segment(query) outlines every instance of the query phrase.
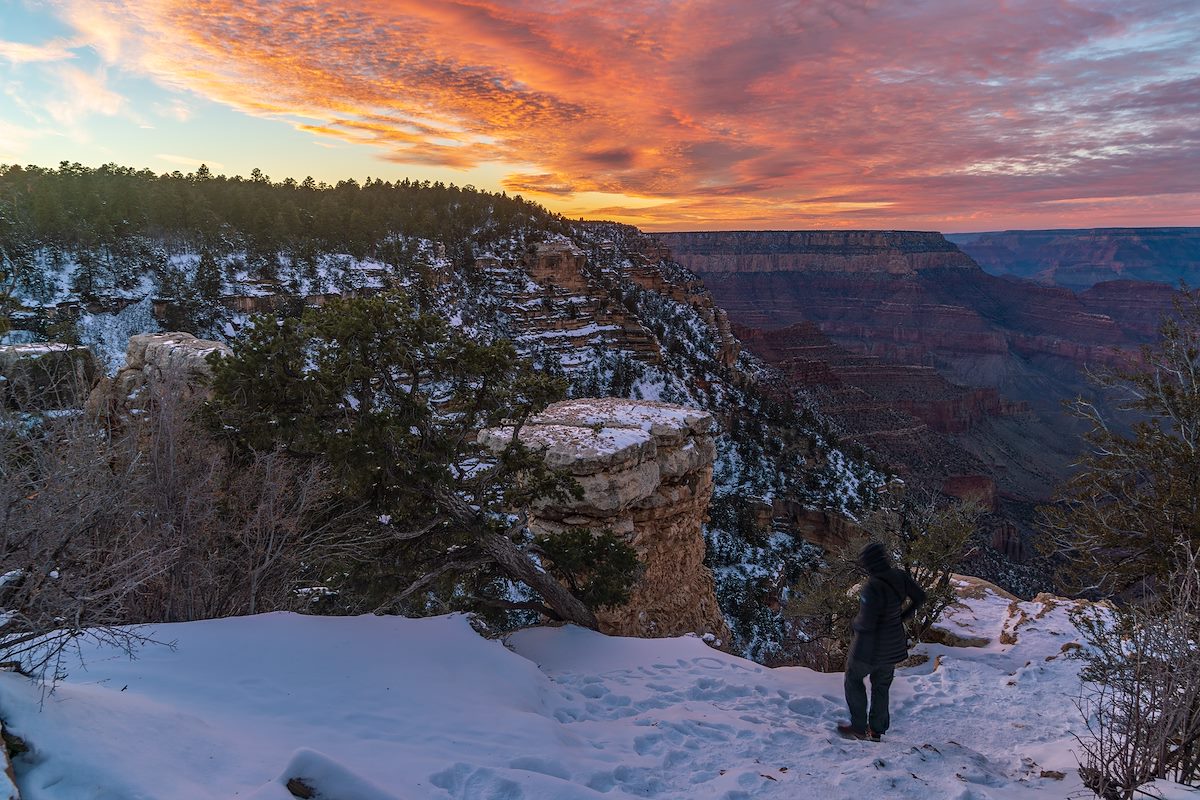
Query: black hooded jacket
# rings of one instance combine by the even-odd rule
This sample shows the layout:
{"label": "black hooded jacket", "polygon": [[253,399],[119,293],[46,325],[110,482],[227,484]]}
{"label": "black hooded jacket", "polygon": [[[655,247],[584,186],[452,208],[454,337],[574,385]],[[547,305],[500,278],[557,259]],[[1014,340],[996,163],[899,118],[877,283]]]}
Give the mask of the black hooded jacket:
{"label": "black hooded jacket", "polygon": [[907,639],[903,624],[926,599],[926,594],[905,571],[892,566],[885,549],[876,542],[867,546],[859,557],[859,562],[870,576],[860,594],[860,609],[852,624],[854,635],[850,651],[850,659],[874,666],[899,663],[907,658]]}

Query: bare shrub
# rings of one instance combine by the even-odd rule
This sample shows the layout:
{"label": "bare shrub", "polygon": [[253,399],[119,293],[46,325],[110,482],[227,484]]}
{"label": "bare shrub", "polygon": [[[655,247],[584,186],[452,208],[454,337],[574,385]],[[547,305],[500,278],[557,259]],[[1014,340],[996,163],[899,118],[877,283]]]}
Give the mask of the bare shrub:
{"label": "bare shrub", "polygon": [[1075,615],[1087,646],[1078,655],[1086,662],[1081,674],[1084,684],[1077,706],[1085,718],[1085,734],[1078,736],[1081,779],[1095,794],[1108,800],[1128,800],[1139,793],[1138,786],[1162,777],[1190,786],[1200,783],[1200,562],[1200,552],[1185,543],[1179,543],[1179,557],[1162,594],[1148,603],[1115,609],[1104,606],[1091,607]]}
{"label": "bare shrub", "polygon": [[130,651],[144,640],[135,629],[120,627],[131,621],[128,603],[136,592],[168,568],[173,553],[152,548],[146,538],[147,520],[128,514],[120,499],[132,475],[112,465],[110,444],[76,416],[43,419],[0,413],[0,591],[0,661],[12,662],[24,672],[52,682],[61,676],[65,651],[80,637],[91,637]]}
{"label": "bare shrub", "polygon": [[[975,503],[940,502],[933,497],[893,493],[892,501],[868,513],[861,521],[862,527],[892,552],[897,566],[905,570],[927,593],[927,599],[907,624],[909,635],[918,640],[958,598],[950,579],[956,564],[964,557],[982,509]],[[790,592],[792,598],[783,612],[789,626],[788,652],[798,664],[820,671],[837,671],[843,669],[851,638],[850,622],[859,608],[858,587],[865,575],[857,563],[857,555],[869,539],[860,538],[826,551],[820,568],[804,574]]]}
{"label": "bare shrub", "polygon": [[319,460],[299,462],[275,451],[233,458],[193,422],[193,407],[168,390],[149,399],[121,426],[107,429],[80,412],[0,414],[0,660],[51,683],[63,675],[64,659],[83,636],[131,651],[146,641],[135,626],[142,623],[190,620],[311,606],[312,595],[297,592],[323,583],[346,563],[360,557],[364,528],[355,510],[342,508]]}
{"label": "bare shrub", "polygon": [[899,564],[927,594],[926,600],[907,624],[910,635],[919,642],[929,629],[958,598],[951,581],[955,568],[967,555],[971,538],[978,527],[978,521],[983,512],[982,506],[976,501],[946,502],[927,495],[904,493],[871,512],[862,521],[862,525],[899,557]]}
{"label": "bare shrub", "polygon": [[343,508],[320,460],[299,461],[279,452],[253,452],[238,458],[207,436],[196,419],[194,403],[180,400],[182,393],[168,390],[157,393],[152,403],[122,431],[123,449],[141,461],[135,505],[150,519],[155,550],[174,554],[169,567],[141,588],[137,595],[135,614],[140,620],[181,621],[299,608],[311,598],[296,593],[297,588],[323,582],[336,564],[360,557],[366,529],[355,510]]}
{"label": "bare shrub", "polygon": [[857,555],[868,539],[854,539],[845,546],[831,548],[824,553],[819,568],[804,573],[790,592],[791,597],[784,610],[789,636],[787,649],[793,663],[824,672],[840,671],[844,668],[851,637],[850,623],[859,609],[859,598],[856,589],[864,576],[857,564]]}

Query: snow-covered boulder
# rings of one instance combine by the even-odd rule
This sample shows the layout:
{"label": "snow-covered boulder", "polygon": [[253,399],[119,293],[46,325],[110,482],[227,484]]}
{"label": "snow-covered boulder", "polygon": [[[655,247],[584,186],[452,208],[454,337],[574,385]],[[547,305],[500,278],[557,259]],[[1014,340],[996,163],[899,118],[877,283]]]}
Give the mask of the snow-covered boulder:
{"label": "snow-covered boulder", "polygon": [[[579,500],[544,501],[531,509],[530,526],[534,532],[552,535],[572,529],[609,530],[624,537],[636,550],[646,569],[626,606],[597,614],[604,632],[635,636],[674,636],[690,632],[713,635],[728,642],[728,631],[716,601],[712,574],[703,563],[705,546],[702,530],[712,493],[712,466],[715,454],[713,417],[706,412],[658,402],[607,398],[569,400],[554,404],[530,420],[521,433],[521,442],[543,453],[548,466],[571,475],[584,489]],[[491,448],[501,449],[512,436],[512,428],[497,428],[482,432],[480,441]]]}
{"label": "snow-covered boulder", "polygon": [[80,407],[96,381],[97,369],[95,357],[88,347],[53,342],[0,345],[0,401],[9,406],[24,410],[40,410],[73,408]]}

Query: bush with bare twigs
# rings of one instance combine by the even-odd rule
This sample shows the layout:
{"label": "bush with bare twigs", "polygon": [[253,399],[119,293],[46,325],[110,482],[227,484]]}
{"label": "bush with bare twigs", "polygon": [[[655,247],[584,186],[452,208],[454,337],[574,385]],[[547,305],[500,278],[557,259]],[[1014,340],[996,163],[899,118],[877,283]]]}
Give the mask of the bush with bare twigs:
{"label": "bush with bare twigs", "polygon": [[1161,777],[1187,785],[1200,785],[1200,555],[1200,551],[1181,541],[1175,568],[1166,582],[1166,589],[1152,602],[1122,607],[1089,606],[1075,615],[1087,646],[1081,652],[1083,689],[1076,703],[1085,720],[1085,732],[1078,736],[1080,772],[1085,784],[1104,800],[1132,800],[1141,785]]}
{"label": "bush with bare twigs", "polygon": [[325,580],[358,555],[362,528],[353,510],[343,509],[319,462],[300,463],[274,451],[234,458],[193,423],[193,410],[174,400],[175,392],[157,393],[126,425],[110,430],[81,412],[44,413],[0,411],[0,594],[0,660],[51,683],[62,676],[71,648],[84,636],[131,651],[147,641],[136,626],[142,623],[190,620],[306,606],[321,593],[298,593],[302,588],[328,590]]}
{"label": "bush with bare twigs", "polygon": [[1073,476],[1060,488],[1055,503],[1040,509],[1043,532],[1043,549],[1061,561],[1065,586],[1073,592],[1102,596],[1155,594],[1173,566],[1173,551],[1179,539],[1200,547],[1200,292],[1180,293],[1174,313],[1162,322],[1159,342],[1144,349],[1138,362],[1131,367],[1097,376],[1099,383],[1118,398],[1124,419],[1107,417],[1098,406],[1080,399],[1073,405],[1077,415],[1090,426],[1086,449]]}

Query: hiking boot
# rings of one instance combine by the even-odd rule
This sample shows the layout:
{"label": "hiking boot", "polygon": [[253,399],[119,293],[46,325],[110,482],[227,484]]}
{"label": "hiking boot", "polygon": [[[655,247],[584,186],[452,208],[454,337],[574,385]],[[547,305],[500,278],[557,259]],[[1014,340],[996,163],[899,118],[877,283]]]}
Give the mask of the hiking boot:
{"label": "hiking boot", "polygon": [[873,742],[881,742],[883,734],[875,732],[869,726],[866,732],[866,739]]}
{"label": "hiking boot", "polygon": [[847,723],[839,723],[837,726],[837,732],[844,738],[860,740],[867,740],[869,737],[869,730],[860,730]]}

